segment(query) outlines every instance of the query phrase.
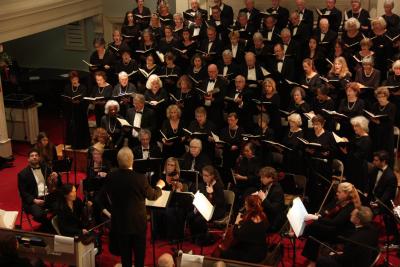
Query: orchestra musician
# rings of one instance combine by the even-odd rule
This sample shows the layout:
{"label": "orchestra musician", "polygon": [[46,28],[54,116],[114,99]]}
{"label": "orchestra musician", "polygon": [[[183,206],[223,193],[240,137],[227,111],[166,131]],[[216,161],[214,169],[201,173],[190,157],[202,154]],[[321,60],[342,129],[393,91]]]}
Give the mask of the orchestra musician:
{"label": "orchestra musician", "polygon": [[239,213],[237,217],[232,231],[233,239],[231,246],[226,248],[220,245],[222,249],[221,258],[237,260],[247,262],[258,263],[264,259],[268,248],[266,241],[266,235],[268,227],[268,220],[266,214],[263,210],[262,201],[257,195],[248,195],[245,200],[245,213],[243,214]]}
{"label": "orchestra musician", "polygon": [[[224,186],[217,170],[211,165],[207,165],[202,168],[202,174],[203,182],[199,184],[199,190],[210,202],[214,207],[214,211],[212,216],[211,221],[221,219],[225,214],[225,205],[224,190]],[[189,214],[187,219],[191,234],[196,243],[200,245],[206,245],[215,242],[213,236],[208,233],[208,229],[207,222],[202,216],[196,208],[192,213]]]}
{"label": "orchestra musician", "polygon": [[56,172],[52,172],[51,168],[41,161],[39,151],[35,149],[31,149],[28,154],[28,166],[26,167],[18,173],[18,188],[24,211],[32,215],[34,220],[42,224],[42,230],[48,231],[52,228],[50,222],[47,218],[46,213],[47,215],[46,209],[54,210],[54,208],[56,197],[56,189],[62,185],[61,179]]}
{"label": "orchestra musician", "polygon": [[[360,198],[356,189],[351,183],[346,182],[338,184],[336,195],[337,200],[335,206],[331,209],[319,215],[310,214],[305,218],[308,220],[313,220],[313,222],[305,227],[303,235],[305,237],[312,236],[318,240],[324,242],[328,241],[331,242],[335,242],[337,236],[339,235],[347,237],[354,232],[354,226],[350,221],[351,214],[354,209],[361,206]],[[316,262],[318,255],[319,243],[318,243],[312,239],[308,238],[303,248],[302,255],[308,259],[309,261],[308,267],[316,266],[315,262]]]}
{"label": "orchestra musician", "polygon": [[46,133],[44,132],[39,132],[38,136],[37,137],[37,142],[34,146],[34,148],[38,150],[42,162],[47,165],[51,167],[54,161],[58,159],[57,155],[56,146],[51,142],[50,142],[48,137]]}
{"label": "orchestra musician", "polygon": [[285,215],[285,211],[284,194],[283,189],[277,181],[278,176],[277,172],[274,168],[270,167],[264,167],[260,169],[259,173],[261,184],[261,190],[252,193],[260,198],[263,209],[268,219],[269,225],[268,232],[275,232],[279,231],[282,226],[284,222]]}
{"label": "orchestra musician", "polygon": [[362,206],[358,208],[355,208],[351,213],[350,221],[355,225],[355,232],[349,236],[348,240],[345,244],[342,253],[331,256],[323,256],[318,258],[316,266],[319,267],[339,267],[343,266],[356,267],[362,266],[369,267],[375,260],[377,253],[374,248],[378,249],[378,232],[372,223],[373,213],[369,207]]}

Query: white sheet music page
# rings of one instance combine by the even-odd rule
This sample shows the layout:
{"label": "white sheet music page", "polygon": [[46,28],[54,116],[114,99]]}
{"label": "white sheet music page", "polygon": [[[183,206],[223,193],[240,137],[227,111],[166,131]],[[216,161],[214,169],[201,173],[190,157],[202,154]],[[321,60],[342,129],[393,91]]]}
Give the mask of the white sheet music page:
{"label": "white sheet music page", "polygon": [[200,255],[195,255],[183,253],[182,255],[180,267],[202,267],[204,258],[204,256]]}
{"label": "white sheet music page", "polygon": [[214,210],[215,207],[211,204],[209,200],[201,193],[198,190],[194,196],[193,204],[203,217],[208,221],[212,218]]}
{"label": "white sheet music page", "polygon": [[306,226],[305,219],[308,213],[301,200],[298,196],[293,201],[292,207],[288,210],[287,217],[289,222],[296,236],[297,237],[301,236],[303,233],[305,226]]}

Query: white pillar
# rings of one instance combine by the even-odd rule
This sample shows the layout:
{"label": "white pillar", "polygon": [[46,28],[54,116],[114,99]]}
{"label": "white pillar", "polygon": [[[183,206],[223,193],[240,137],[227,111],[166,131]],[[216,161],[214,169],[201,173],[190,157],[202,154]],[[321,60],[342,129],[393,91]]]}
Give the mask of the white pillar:
{"label": "white pillar", "polygon": [[2,86],[1,82],[1,78],[0,80],[0,156],[7,157],[12,155],[11,140],[8,136],[6,119],[5,112],[4,102]]}

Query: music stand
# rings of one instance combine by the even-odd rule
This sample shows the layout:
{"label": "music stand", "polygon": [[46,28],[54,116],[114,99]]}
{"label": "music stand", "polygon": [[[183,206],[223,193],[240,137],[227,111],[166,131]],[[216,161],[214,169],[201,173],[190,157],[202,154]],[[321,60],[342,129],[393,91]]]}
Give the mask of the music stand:
{"label": "music stand", "polygon": [[[72,163],[73,159],[68,158],[64,158],[66,159],[52,161],[54,162],[52,164],[52,169],[54,172],[61,173],[66,173],[67,175],[67,183],[69,183],[69,172],[70,172],[72,167]],[[76,178],[75,180],[75,185],[76,183]]]}
{"label": "music stand", "polygon": [[137,172],[144,174],[148,177],[149,181],[150,184],[154,185],[151,180],[151,176],[150,173],[152,172],[158,174],[162,173],[161,172],[161,166],[163,159],[161,158],[150,158],[146,159],[138,159],[134,160],[134,170]]}
{"label": "music stand", "polygon": [[196,191],[198,190],[199,178],[199,172],[194,170],[181,170],[180,172],[180,176],[182,181],[187,182],[192,184],[195,183],[196,187]]}

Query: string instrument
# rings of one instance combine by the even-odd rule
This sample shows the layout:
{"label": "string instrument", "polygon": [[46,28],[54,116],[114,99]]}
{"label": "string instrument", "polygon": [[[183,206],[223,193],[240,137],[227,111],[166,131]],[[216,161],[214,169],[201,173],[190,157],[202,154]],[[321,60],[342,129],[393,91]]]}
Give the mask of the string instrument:
{"label": "string instrument", "polygon": [[178,191],[178,192],[182,191],[183,187],[182,183],[179,181],[179,177],[176,171],[175,171],[168,174],[166,174],[166,180],[167,184],[171,186],[173,192],[174,191]]}
{"label": "string instrument", "polygon": [[344,208],[345,208],[348,202],[347,201],[345,202],[339,202],[332,208],[327,210],[322,214],[321,215],[326,218],[333,218]]}
{"label": "string instrument", "polygon": [[235,238],[233,233],[235,225],[233,224],[229,226],[223,236],[222,241],[215,249],[212,254],[213,258],[214,257],[220,258],[222,253],[222,252],[226,251],[233,246],[237,244],[238,241]]}

